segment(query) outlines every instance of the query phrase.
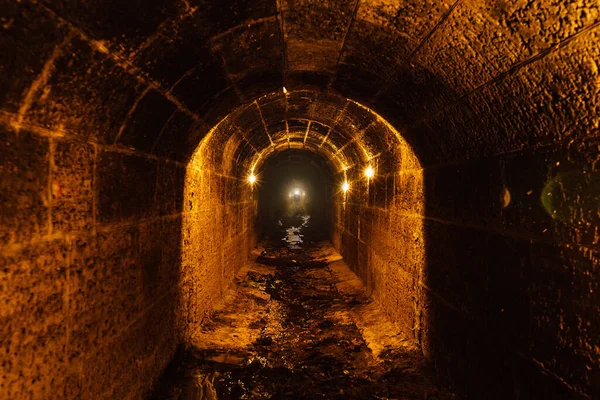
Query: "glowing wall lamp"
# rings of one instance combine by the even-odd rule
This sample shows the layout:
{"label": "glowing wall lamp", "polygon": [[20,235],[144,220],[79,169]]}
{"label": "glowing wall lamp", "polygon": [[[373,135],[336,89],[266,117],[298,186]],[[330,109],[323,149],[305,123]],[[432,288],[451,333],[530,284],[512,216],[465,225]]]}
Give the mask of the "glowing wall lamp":
{"label": "glowing wall lamp", "polygon": [[252,185],[256,182],[257,178],[256,177],[253,173],[251,173],[248,178],[248,182]]}
{"label": "glowing wall lamp", "polygon": [[375,173],[373,168],[371,167],[373,166],[368,166],[365,170],[365,176],[369,179],[373,178]]}
{"label": "glowing wall lamp", "polygon": [[349,183],[346,181],[344,181],[342,185],[342,190],[345,194],[346,193],[349,191],[350,187]]}

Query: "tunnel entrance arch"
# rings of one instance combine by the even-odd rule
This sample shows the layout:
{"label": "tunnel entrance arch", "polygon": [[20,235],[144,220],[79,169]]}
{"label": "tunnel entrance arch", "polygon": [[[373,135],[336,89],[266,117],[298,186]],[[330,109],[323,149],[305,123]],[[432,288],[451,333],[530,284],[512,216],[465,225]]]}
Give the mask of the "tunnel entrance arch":
{"label": "tunnel entrance arch", "polygon": [[314,236],[329,238],[329,224],[333,209],[333,200],[339,185],[334,182],[335,167],[323,156],[306,149],[284,149],[271,154],[264,163],[253,172],[262,178],[255,187],[258,199],[257,230],[260,236],[277,234],[279,230],[292,223],[298,224],[303,222],[302,218],[309,218],[310,231]]}
{"label": "tunnel entrance arch", "polygon": [[[424,259],[424,249],[420,211],[423,207],[422,169],[410,146],[392,126],[370,109],[354,101],[332,94],[310,91],[292,91],[264,96],[235,110],[217,124],[201,142],[188,165],[185,179],[182,245],[182,268],[185,283],[181,292],[182,310],[191,310],[185,317],[187,329],[183,336],[191,340],[205,313],[209,313],[215,300],[225,289],[256,244],[260,230],[256,223],[259,212],[258,186],[264,177],[264,166],[286,152],[302,154],[309,160],[323,160],[330,172],[330,211],[326,230],[331,241],[406,336],[418,342],[420,321],[418,310],[422,307],[419,288]],[[364,174],[369,167],[374,175]],[[249,183],[250,175],[258,181]]]}

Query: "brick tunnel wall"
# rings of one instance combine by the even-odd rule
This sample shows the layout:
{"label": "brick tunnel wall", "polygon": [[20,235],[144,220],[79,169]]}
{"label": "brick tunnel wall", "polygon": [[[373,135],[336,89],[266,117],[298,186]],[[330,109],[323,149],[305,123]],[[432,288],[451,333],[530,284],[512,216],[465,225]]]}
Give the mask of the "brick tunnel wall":
{"label": "brick tunnel wall", "polygon": [[168,363],[178,343],[189,339],[255,245],[254,230],[255,204],[231,176],[220,175],[216,169],[200,171],[198,165],[188,162],[200,139],[206,134],[205,124],[157,84],[121,58],[42,7],[28,3],[14,10],[11,41],[20,51],[1,81],[0,199],[3,209],[0,215],[0,298],[2,323],[0,346],[3,355],[0,398],[136,398],[146,391]]}
{"label": "brick tunnel wall", "polygon": [[[223,143],[219,140],[214,140],[208,135],[188,164],[185,182],[183,219],[181,283],[181,313],[184,324],[182,328],[182,340],[186,343],[195,344],[194,335],[206,318],[210,318],[212,310],[233,280],[236,273],[247,262],[250,251],[256,247],[257,241],[256,223],[257,209],[256,190],[249,186],[244,178],[223,171],[222,163],[216,163],[214,159],[223,156]],[[226,150],[223,158],[229,158]]]}
{"label": "brick tunnel wall", "polygon": [[[599,196],[598,75],[594,59],[598,54],[598,32],[588,31],[541,57],[468,93],[458,102],[440,112],[427,115],[405,130],[428,136],[432,129],[442,140],[435,145],[438,161],[423,157],[427,253],[425,280],[431,304],[425,320],[429,329],[423,342],[426,350],[437,363],[440,376],[452,377],[457,387],[465,387],[472,398],[487,390],[493,398],[544,398],[597,397],[600,393],[600,357],[597,324],[599,312],[598,291]],[[482,146],[477,143],[484,137],[498,137],[496,144]]]}
{"label": "brick tunnel wall", "polygon": [[426,264],[424,278],[428,307],[423,318],[423,351],[435,362],[438,375],[456,387],[466,391],[467,398],[480,398],[484,392],[489,398],[541,399],[594,398],[600,391],[597,374],[600,357],[596,324],[598,313],[597,301],[599,253],[595,247],[597,211],[598,175],[593,166],[599,150],[599,142],[586,140],[563,147],[559,145],[520,151],[509,155],[495,156],[481,160],[424,168],[424,175]]}
{"label": "brick tunnel wall", "polygon": [[[417,300],[416,315],[422,314],[415,330],[426,355],[433,362],[440,378],[468,398],[499,398],[534,399],[594,398],[600,395],[598,325],[599,208],[598,73],[596,61],[598,33],[590,29],[540,57],[532,59],[482,85],[456,94],[448,85],[429,75],[430,92],[453,99],[431,111],[417,104],[428,104],[430,97],[408,96],[410,85],[388,88],[396,100],[379,101],[375,108],[405,136],[421,162],[423,206],[413,214],[422,219],[422,240],[424,247],[422,276],[406,274],[406,280],[420,284],[404,291]],[[362,185],[357,196],[351,195],[345,208],[338,204],[338,222],[342,240],[337,243],[365,282],[406,333],[414,317],[408,303],[399,314],[392,301],[377,292],[388,293],[378,276],[399,268],[397,259],[407,264],[402,251],[387,252],[378,242],[386,239],[386,232],[403,231],[406,218],[395,216],[391,205],[373,207]],[[374,180],[367,193],[384,191],[384,178]],[[404,245],[413,246],[409,235],[395,235]],[[404,190],[396,178],[396,196]]]}
{"label": "brick tunnel wall", "polygon": [[41,129],[25,118],[15,129],[17,116],[4,112],[1,126],[3,139],[0,143],[0,164],[4,177],[0,184],[3,208],[0,258],[2,330],[3,373],[0,382],[1,398],[38,398],[86,396],[119,398],[146,386],[168,361],[174,348],[176,324],[174,314],[179,276],[181,205],[174,193],[182,194],[184,167],[175,162],[87,140],[75,132]]}
{"label": "brick tunnel wall", "polygon": [[424,254],[423,217],[424,203],[422,182],[423,178],[422,168],[408,144],[402,142],[391,151],[381,154],[373,160],[377,175],[371,179],[366,179],[363,165],[357,165],[337,176],[337,182],[349,181],[351,185],[347,195],[340,191],[335,191],[331,236],[334,245],[365,285],[368,291],[394,321],[405,337],[414,342],[420,342],[421,314],[423,305],[421,282],[425,259]]}
{"label": "brick tunnel wall", "polygon": [[597,196],[600,175],[595,167],[600,146],[594,139],[571,143],[568,148],[557,145],[469,162],[421,168],[409,146],[399,146],[400,162],[390,171],[381,171],[368,183],[361,168],[353,168],[336,179],[354,182],[347,196],[338,192],[334,202],[332,242],[405,336],[421,345],[424,353],[434,365],[439,379],[468,398],[561,399],[594,396],[599,390],[597,372],[599,356],[594,325],[597,314],[597,269],[600,258],[594,244],[597,240]]}
{"label": "brick tunnel wall", "polygon": [[129,398],[145,391],[171,358],[177,342],[178,320],[175,314],[179,300],[182,206],[186,162],[190,154],[185,144],[152,151],[154,144],[176,140],[196,122],[188,112],[134,70],[127,70],[116,57],[38,5],[1,4],[0,8],[11,16],[10,32],[0,42],[12,51],[13,58],[4,63],[0,81],[0,205],[0,351],[2,358],[0,389],[1,399],[96,398]]}
{"label": "brick tunnel wall", "polygon": [[[407,96],[411,87],[391,87],[397,100],[375,106],[410,142],[424,168],[414,174],[421,191],[417,208],[405,213],[398,196],[412,196],[413,188],[402,183],[403,167],[395,167],[392,193],[388,171],[374,179],[367,189],[360,171],[351,171],[352,180],[362,182],[344,204],[338,201],[334,242],[378,300],[407,335],[418,340],[443,381],[467,398],[516,399],[596,398],[600,393],[600,360],[597,323],[599,313],[598,290],[599,243],[598,214],[600,143],[598,139],[598,71],[596,63],[598,32],[588,31],[542,57],[523,65],[431,112],[412,108],[429,100]],[[455,99],[449,88],[430,76],[431,91]],[[422,262],[405,255],[422,245]],[[411,265],[421,265],[421,272],[411,270]],[[421,228],[415,230],[414,221],[420,221]],[[530,90],[538,84],[544,90]]]}
{"label": "brick tunnel wall", "polygon": [[[596,66],[598,32],[586,31],[541,57],[531,59],[517,68],[471,90],[463,88],[458,100],[433,112],[417,111],[406,119],[396,113],[395,126],[408,137],[438,138],[426,153],[413,146],[424,166],[425,223],[426,262],[424,278],[429,306],[424,317],[423,349],[435,362],[439,375],[466,392],[469,398],[545,398],[595,397],[600,393],[597,317],[599,313],[598,290],[599,243],[598,184],[598,71]],[[459,84],[445,85],[432,79],[432,90],[449,97]],[[465,17],[459,14],[453,18],[451,26]],[[470,71],[464,76],[477,77],[479,72]],[[483,138],[495,139],[482,145]],[[475,70],[486,67],[473,64]]]}

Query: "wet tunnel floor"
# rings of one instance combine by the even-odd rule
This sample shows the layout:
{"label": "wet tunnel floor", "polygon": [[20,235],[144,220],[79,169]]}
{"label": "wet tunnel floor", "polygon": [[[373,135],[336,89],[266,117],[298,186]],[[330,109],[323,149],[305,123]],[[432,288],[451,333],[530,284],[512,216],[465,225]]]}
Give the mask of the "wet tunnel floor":
{"label": "wet tunnel floor", "polygon": [[234,285],[211,319],[204,324],[187,347],[180,350],[155,387],[149,399],[443,399],[452,399],[452,395],[436,389],[430,380],[418,349],[402,337],[365,291],[359,281],[328,242],[310,240],[310,231],[303,235],[308,225],[306,219],[302,225],[282,230],[264,243],[256,259],[240,271]]}

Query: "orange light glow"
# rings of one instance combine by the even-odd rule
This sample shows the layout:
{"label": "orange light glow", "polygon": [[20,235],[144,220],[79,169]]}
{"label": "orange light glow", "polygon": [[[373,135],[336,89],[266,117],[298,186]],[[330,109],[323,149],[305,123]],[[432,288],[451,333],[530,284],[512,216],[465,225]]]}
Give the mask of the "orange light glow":
{"label": "orange light glow", "polygon": [[255,183],[257,179],[255,175],[252,173],[251,173],[248,178],[248,181],[251,185]]}
{"label": "orange light glow", "polygon": [[350,188],[350,186],[348,182],[346,180],[342,185],[342,189],[344,193],[348,192]]}
{"label": "orange light glow", "polygon": [[368,166],[365,170],[365,176],[370,179],[371,178],[373,178],[375,173],[373,168],[371,167],[373,166]]}

